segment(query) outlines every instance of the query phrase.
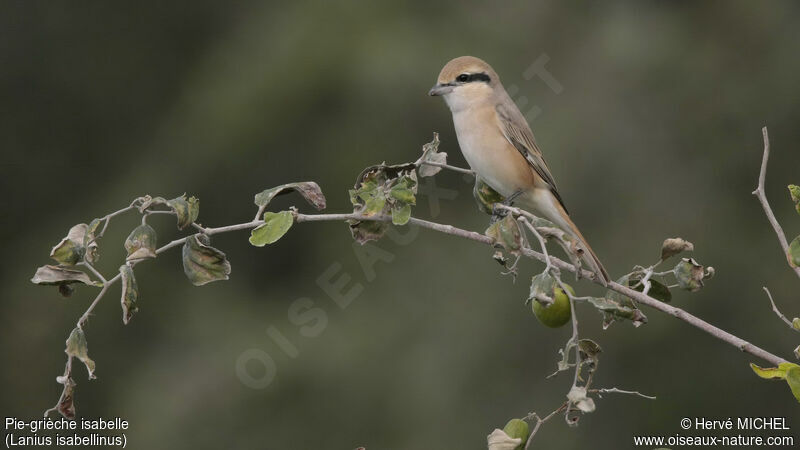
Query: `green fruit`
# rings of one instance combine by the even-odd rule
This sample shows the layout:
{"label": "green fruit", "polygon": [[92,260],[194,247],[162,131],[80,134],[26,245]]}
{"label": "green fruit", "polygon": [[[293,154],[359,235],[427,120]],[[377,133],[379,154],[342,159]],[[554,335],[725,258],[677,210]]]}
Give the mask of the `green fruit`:
{"label": "green fruit", "polygon": [[[540,322],[547,327],[556,328],[563,326],[571,320],[571,307],[569,298],[563,290],[559,287],[555,287],[554,301],[550,306],[545,306],[536,300],[532,301],[532,308],[535,315]],[[571,286],[565,285],[574,296],[574,291]]]}
{"label": "green fruit", "polygon": [[520,438],[522,441],[517,449],[525,448],[524,447],[529,436],[529,425],[524,421],[520,419],[511,419],[505,426],[503,430],[509,437],[514,438]]}

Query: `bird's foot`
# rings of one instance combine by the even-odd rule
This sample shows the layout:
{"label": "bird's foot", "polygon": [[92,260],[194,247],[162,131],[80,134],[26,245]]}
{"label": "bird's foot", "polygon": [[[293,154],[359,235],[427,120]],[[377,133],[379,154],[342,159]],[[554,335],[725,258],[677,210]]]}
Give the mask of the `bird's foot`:
{"label": "bird's foot", "polygon": [[[509,211],[503,208],[498,207],[497,204],[494,204],[490,221],[490,224],[493,224],[504,218],[509,212]],[[509,207],[513,206],[513,202],[521,195],[523,194],[524,190],[517,190],[509,196],[503,200],[503,202],[498,204],[505,206]]]}

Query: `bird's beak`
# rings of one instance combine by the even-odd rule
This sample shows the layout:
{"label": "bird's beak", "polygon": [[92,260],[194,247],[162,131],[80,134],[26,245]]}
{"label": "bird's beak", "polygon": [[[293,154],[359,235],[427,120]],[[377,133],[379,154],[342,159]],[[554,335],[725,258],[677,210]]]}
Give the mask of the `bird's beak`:
{"label": "bird's beak", "polygon": [[453,84],[447,83],[439,83],[432,87],[429,91],[428,96],[441,96],[450,93],[454,88]]}

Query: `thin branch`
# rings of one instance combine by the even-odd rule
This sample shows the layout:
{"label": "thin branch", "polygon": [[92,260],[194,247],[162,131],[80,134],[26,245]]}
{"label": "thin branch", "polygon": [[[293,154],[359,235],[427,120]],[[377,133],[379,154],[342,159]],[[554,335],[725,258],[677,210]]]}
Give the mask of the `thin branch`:
{"label": "thin branch", "polygon": [[[640,303],[675,317],[745,352],[776,365],[786,360],[711,324],[679,308],[669,305],[635,290],[612,281],[608,283],[607,288],[627,296]],[[491,238],[480,233],[412,217],[408,223],[424,228],[488,245],[495,244]],[[310,222],[355,220],[362,221],[372,221],[391,222],[391,216],[374,216],[368,217],[355,214],[309,214],[295,213],[295,219],[297,223]],[[524,256],[547,263],[548,259],[555,268],[573,273],[577,272],[575,266],[551,255],[547,259],[544,254],[526,247],[520,249]],[[210,235],[254,228],[264,223],[261,219],[228,226],[213,228],[206,228],[206,234]],[[182,238],[173,241],[156,250],[157,254],[184,243],[187,238]],[[581,269],[582,276],[601,286],[594,273]],[[78,323],[85,322],[88,315],[99,300],[99,295]],[[103,295],[106,289],[120,278],[119,274],[107,282],[102,292]]]}
{"label": "thin branch", "polygon": [[553,411],[543,418],[541,418],[535,413],[530,414],[526,419],[532,418],[536,418],[536,423],[527,440],[524,450],[528,450],[531,444],[533,438],[538,431],[542,424],[550,419],[564,410],[568,407],[569,402],[565,402],[559,407]]}
{"label": "thin branch", "polygon": [[77,327],[82,328],[85,323],[88,319],[91,313],[96,306],[103,297],[109,288],[114,282],[122,276],[118,275],[113,278],[105,283],[100,291],[94,300],[80,318],[77,323]]}
{"label": "thin branch", "polygon": [[793,330],[799,332],[800,330],[794,327],[793,322],[788,319],[777,307],[769,290],[767,287],[762,287],[766,293],[771,304],[773,310],[775,314]]}
{"label": "thin branch", "polygon": [[[766,173],[770,150],[770,146],[767,127],[762,128],[764,147],[757,189],[752,192],[759,200],[764,210],[766,216],[769,222],[772,226],[774,230],[788,263],[789,261],[789,246],[784,232],[781,226],[777,220],[770,206],[765,193],[765,183]],[[798,277],[800,277],[800,267],[795,267],[789,262],[789,266],[794,270]]]}
{"label": "thin branch", "polygon": [[587,392],[601,394],[610,393],[614,393],[632,395],[641,397],[647,399],[654,400],[658,399],[654,396],[651,396],[643,394],[637,391],[622,390],[615,387],[611,388],[591,389]]}
{"label": "thin branch", "polygon": [[415,164],[420,165],[426,165],[438,167],[449,170],[464,174],[475,175],[475,172],[471,170],[449,165],[444,163],[440,163],[431,161],[420,161]]}
{"label": "thin branch", "polygon": [[87,267],[95,276],[99,278],[99,280],[104,284],[108,283],[107,282],[107,281],[103,275],[92,265],[84,260],[85,261],[83,261],[77,264]]}

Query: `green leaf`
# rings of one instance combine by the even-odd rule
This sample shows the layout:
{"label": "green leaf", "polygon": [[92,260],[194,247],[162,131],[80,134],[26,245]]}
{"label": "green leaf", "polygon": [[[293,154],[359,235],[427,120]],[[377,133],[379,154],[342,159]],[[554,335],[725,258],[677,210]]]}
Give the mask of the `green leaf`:
{"label": "green leaf", "polygon": [[785,379],[788,371],[792,368],[800,368],[797,364],[786,362],[779,364],[777,368],[762,368],[755,364],[751,362],[750,366],[755,373],[760,377],[766,379]]}
{"label": "green leaf", "polygon": [[88,355],[88,344],[82,328],[75,327],[66,341],[66,347],[65,352],[70,356],[78,358],[87,368],[89,375],[89,379],[93,379],[97,378],[94,374],[95,370],[95,363]]}
{"label": "green leaf", "polygon": [[796,211],[800,214],[800,186],[794,185],[789,185],[788,187],[790,194],[792,200],[795,204]]}
{"label": "green leaf", "polygon": [[291,227],[294,221],[294,217],[290,211],[283,211],[276,213],[267,211],[264,215],[264,224],[251,231],[251,235],[248,241],[253,245],[259,247],[274,243],[282,237]]}
{"label": "green leaf", "polygon": [[326,206],[326,200],[318,184],[312,181],[307,182],[300,182],[290,183],[264,190],[260,193],[255,195],[254,202],[259,208],[265,208],[272,200],[276,196],[287,192],[293,190],[301,194],[303,198],[318,210],[323,210]]}
{"label": "green leaf", "polygon": [[522,235],[517,222],[510,213],[500,220],[494,223],[486,230],[485,235],[493,239],[496,245],[500,245],[509,252],[514,253],[518,252],[522,245]]}
{"label": "green leaf", "polygon": [[121,297],[122,315],[123,323],[127,325],[132,317],[134,313],[138,311],[137,301],[139,292],[138,291],[138,286],[131,266],[127,264],[123,264],[119,270],[121,277],[122,290]]}
{"label": "green leaf", "polygon": [[156,233],[154,229],[147,224],[142,224],[134,229],[127,238],[124,245],[127,252],[127,256],[126,261],[148,258],[156,258]]}
{"label": "green leaf", "polygon": [[750,365],[754,372],[760,377],[766,379],[775,379],[786,380],[795,398],[800,402],[800,366],[793,363],[785,362],[780,364],[779,364],[777,368],[762,368],[752,363]]}
{"label": "green leaf", "polygon": [[685,240],[679,237],[675,238],[669,238],[664,241],[662,245],[661,256],[662,261],[667,259],[670,257],[678,254],[685,251],[693,251],[694,247],[692,243]]}
{"label": "green leaf", "polygon": [[796,358],[799,359],[800,359],[800,345],[798,345],[794,350],[793,352]]}
{"label": "green leaf", "polygon": [[[668,287],[656,280],[651,278],[649,281],[650,283],[650,288],[648,292],[649,296],[668,304],[672,300],[672,295]],[[637,291],[642,292],[644,291],[644,285],[639,277],[632,277],[628,282],[629,287]]]}
{"label": "green leaf", "polygon": [[647,317],[637,308],[623,305],[613,299],[605,298],[590,297],[589,302],[597,309],[603,313],[604,319],[603,328],[606,329],[616,320],[629,320],[637,327],[644,323],[647,323]]}
{"label": "green leaf", "polygon": [[227,280],[231,271],[231,267],[224,253],[217,249],[209,246],[209,240],[207,236],[202,234],[196,234],[186,238],[182,251],[183,265],[185,274],[194,285],[199,286],[215,281],[222,280]]}
{"label": "green leaf", "polygon": [[791,241],[787,254],[787,258],[789,262],[792,267],[800,267],[800,235]]}
{"label": "green leaf", "polygon": [[390,191],[390,196],[394,199],[404,204],[413,205],[415,204],[415,196],[411,189],[401,185],[395,185]]}
{"label": "green leaf", "polygon": [[396,207],[392,209],[392,222],[393,224],[402,226],[408,223],[410,219],[411,213],[411,206],[407,204],[401,207]]}
{"label": "green leaf", "polygon": [[800,367],[795,366],[789,369],[786,373],[786,380],[796,400],[800,403]]}
{"label": "green leaf", "polygon": [[792,323],[792,327],[796,330],[800,331],[800,318],[793,318]]}
{"label": "green leaf", "polygon": [[[634,302],[631,298],[620,293],[616,291],[609,289],[606,293],[605,298],[606,298],[619,304],[619,305],[631,308],[636,308],[636,304]],[[629,286],[630,280],[630,275],[624,275],[617,280],[617,283],[623,286]]]}
{"label": "green leaf", "polygon": [[66,237],[61,240],[57,245],[52,248],[49,256],[61,264],[71,266],[76,264],[83,259],[85,252],[84,241],[88,227],[86,223],[81,223],[74,226],[70,229]]}
{"label": "green leaf", "polygon": [[360,215],[370,217],[383,214],[386,204],[386,200],[379,192],[374,196],[370,197],[366,200],[363,208],[360,212]]}
{"label": "green leaf", "polygon": [[71,284],[78,283],[97,287],[102,286],[102,283],[92,281],[88,275],[82,271],[70,269],[58,266],[47,265],[39,267],[31,280],[32,283],[40,285],[55,285],[59,287],[59,292],[65,297],[69,297],[72,292]]}
{"label": "green leaf", "polygon": [[508,421],[503,430],[510,438],[514,439],[518,438],[523,441],[515,449],[522,449],[527,441],[529,434],[529,427],[528,423],[523,420],[514,418]]}
{"label": "green leaf", "polygon": [[505,198],[493,189],[480,178],[477,178],[473,189],[473,195],[478,206],[479,210],[480,210],[487,214],[493,214],[493,205],[496,203],[501,203],[505,201]]}
{"label": "green leaf", "polygon": [[182,196],[166,201],[166,204],[176,213],[178,229],[182,230],[196,221],[199,215],[199,199],[193,196],[187,198],[185,192]]}
{"label": "green leaf", "polygon": [[698,263],[692,258],[682,258],[681,262],[678,263],[673,270],[675,276],[680,287],[693,293],[703,287],[703,279],[705,275],[703,266]]}
{"label": "green leaf", "polygon": [[[441,164],[446,164],[447,160],[447,153],[442,152],[438,152],[438,147],[440,143],[438,133],[433,133],[433,140],[430,142],[423,145],[423,154],[421,158],[421,162],[433,162]],[[419,164],[417,171],[420,177],[427,177],[435,175],[441,170],[441,167],[423,164]]]}
{"label": "green leaf", "polygon": [[529,291],[528,301],[534,301],[550,299],[552,301],[554,298],[554,293],[556,282],[554,278],[547,272],[543,272],[532,277],[531,283]]}

